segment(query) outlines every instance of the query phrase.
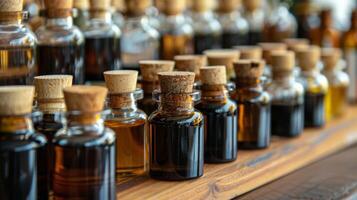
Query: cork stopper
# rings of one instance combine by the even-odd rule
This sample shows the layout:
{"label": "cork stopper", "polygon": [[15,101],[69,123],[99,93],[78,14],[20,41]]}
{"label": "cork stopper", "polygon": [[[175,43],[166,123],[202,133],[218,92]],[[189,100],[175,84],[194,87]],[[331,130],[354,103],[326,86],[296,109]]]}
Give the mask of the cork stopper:
{"label": "cork stopper", "polygon": [[296,54],[298,65],[302,70],[311,70],[316,69],[318,61],[319,61],[320,57],[320,48],[317,46],[310,46],[309,48],[300,50],[297,51]]}
{"label": "cork stopper", "polygon": [[107,89],[105,87],[97,86],[93,86],[75,85],[77,86],[68,87],[63,89],[66,106],[68,111],[80,111],[86,113],[91,113],[103,111],[104,103],[107,93]]}
{"label": "cork stopper", "polygon": [[23,0],[1,0],[0,3],[0,12],[19,12],[23,10]]}
{"label": "cork stopper", "polygon": [[217,5],[217,12],[220,13],[227,13],[232,12],[238,9],[240,2],[240,0],[218,0]]}
{"label": "cork stopper", "polygon": [[200,73],[200,68],[206,65],[206,56],[202,55],[179,55],[174,57],[175,62],[175,66],[176,70],[181,71],[183,71],[194,72],[196,80],[199,79]]}
{"label": "cork stopper", "polygon": [[282,43],[259,43],[259,46],[262,48],[263,52],[263,58],[266,62],[266,63],[270,65],[271,63],[271,56],[270,56],[273,51],[283,51],[287,50],[287,48],[286,44]]}
{"label": "cork stopper", "polygon": [[212,0],[192,0],[192,2],[191,9],[196,12],[205,12],[211,10],[214,6],[214,1]]}
{"label": "cork stopper", "polygon": [[240,53],[238,50],[230,49],[222,49],[220,50],[208,50],[204,51],[204,53],[207,57],[208,65],[213,66],[219,65],[223,65],[226,66],[227,78],[231,78],[232,74],[234,74],[233,63],[233,62],[238,61],[240,57]]}
{"label": "cork stopper", "polygon": [[136,89],[137,80],[138,72],[133,70],[114,70],[112,71],[108,71],[104,72],[104,80],[105,78],[106,85],[110,93],[129,93],[135,91]]}
{"label": "cork stopper", "polygon": [[258,46],[235,46],[234,48],[240,51],[240,59],[254,59],[258,60],[262,59],[262,48]]}
{"label": "cork stopper", "polygon": [[73,7],[79,9],[85,10],[89,9],[89,0],[73,0]]}
{"label": "cork stopper", "polygon": [[111,3],[113,8],[118,11],[124,11],[125,9],[125,5],[124,0],[112,0]]}
{"label": "cork stopper", "polygon": [[151,2],[150,0],[125,0],[125,15],[128,16],[135,17],[145,15],[146,9],[150,6]]}
{"label": "cork stopper", "polygon": [[226,74],[226,70],[225,66],[210,66],[208,67],[202,67],[200,70],[201,76],[201,80],[202,84],[209,85],[219,85],[226,84],[227,82]]}
{"label": "cork stopper", "polygon": [[67,10],[72,9],[73,5],[73,0],[44,0],[45,5],[45,9],[50,11],[55,10]]}
{"label": "cork stopper", "polygon": [[141,74],[142,74],[142,78],[144,81],[151,82],[155,82],[159,80],[157,74],[160,72],[169,72],[173,71],[175,63],[176,62],[171,61],[161,60],[145,60],[139,62]]}
{"label": "cork stopper", "polygon": [[255,78],[257,79],[261,77],[263,73],[265,64],[265,62],[261,60],[240,60],[235,62],[234,63],[234,68],[236,75],[237,79],[242,78]]}
{"label": "cork stopper", "polygon": [[252,12],[258,8],[262,6],[262,1],[260,0],[243,0],[242,2],[245,10],[248,10],[246,11]]}
{"label": "cork stopper", "polygon": [[298,49],[308,48],[309,44],[309,41],[307,39],[299,38],[286,38],[288,39],[284,39],[283,41],[287,46],[288,50],[290,50],[295,51],[293,52],[300,50]]}
{"label": "cork stopper", "polygon": [[192,93],[193,89],[194,81],[195,74],[191,72],[162,72],[158,73],[161,91],[161,93],[172,94],[183,94]]}
{"label": "cork stopper", "polygon": [[341,57],[342,54],[340,49],[336,48],[323,48],[321,54],[321,59],[323,63],[324,67],[324,70],[332,70],[336,68],[339,61],[340,61]]}
{"label": "cork stopper", "polygon": [[98,10],[102,11],[109,10],[111,6],[111,0],[90,0],[90,9],[93,10]]}
{"label": "cork stopper", "polygon": [[32,109],[34,93],[34,87],[32,86],[1,86],[0,89],[0,115],[4,116],[13,115],[21,115],[31,113]]}
{"label": "cork stopper", "polygon": [[161,6],[162,12],[166,15],[177,15],[183,12],[186,8],[186,0],[162,0],[162,4]]}
{"label": "cork stopper", "polygon": [[274,52],[271,54],[272,64],[272,69],[273,73],[285,72],[289,72],[293,71],[295,64],[295,56],[294,52],[290,51],[285,51],[287,52]]}

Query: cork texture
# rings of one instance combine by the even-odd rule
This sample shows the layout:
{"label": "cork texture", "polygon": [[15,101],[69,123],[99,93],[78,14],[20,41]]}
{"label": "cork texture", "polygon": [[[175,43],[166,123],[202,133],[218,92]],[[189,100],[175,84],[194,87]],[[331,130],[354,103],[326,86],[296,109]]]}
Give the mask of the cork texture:
{"label": "cork texture", "polygon": [[106,85],[110,93],[127,93],[132,92],[136,90],[138,72],[133,70],[114,70],[112,71],[108,71],[104,72],[104,77]]}
{"label": "cork texture", "polygon": [[145,15],[146,9],[150,6],[151,2],[150,0],[124,0],[125,4],[125,15],[130,16],[140,16]]}
{"label": "cork texture", "polygon": [[163,13],[166,15],[177,15],[183,12],[186,8],[186,0],[162,0],[161,8]]}
{"label": "cork texture", "polygon": [[266,62],[266,63],[270,65],[271,63],[271,56],[270,56],[273,51],[283,51],[287,50],[287,45],[283,43],[259,43],[259,45],[262,49],[262,54],[263,58]]}
{"label": "cork texture", "polygon": [[45,9],[51,10],[55,10],[70,9],[73,7],[73,0],[44,0]]}
{"label": "cork texture", "polygon": [[111,0],[90,0],[90,9],[93,10],[109,10],[111,7]]}
{"label": "cork texture", "polygon": [[234,62],[234,68],[236,75],[237,78],[258,78],[262,76],[264,70],[265,62],[261,60],[241,60]]}
{"label": "cork texture", "polygon": [[208,67],[203,67],[200,69],[201,79],[202,84],[209,85],[219,85],[226,84],[227,82],[226,74],[226,70],[225,66],[212,66]]}
{"label": "cork texture", "polygon": [[120,11],[124,11],[125,9],[125,5],[124,0],[112,0],[111,3],[112,6],[115,10]]}
{"label": "cork texture", "polygon": [[298,50],[296,53],[297,63],[299,67],[303,70],[312,70],[317,68],[317,63],[319,62],[320,58],[320,48],[317,46],[310,46],[310,47],[306,49]]}
{"label": "cork texture", "polygon": [[287,52],[274,52],[271,54],[272,64],[272,69],[273,73],[276,72],[293,71],[295,64],[295,56],[294,52],[290,51],[285,51]]}
{"label": "cork texture", "polygon": [[191,9],[196,12],[205,12],[213,9],[214,5],[214,0],[192,0],[192,2]]}
{"label": "cork texture", "polygon": [[89,0],[73,0],[73,7],[79,9],[85,10],[89,9]]}
{"label": "cork texture", "polygon": [[262,5],[262,0],[242,0],[243,6],[245,10],[252,12],[257,9],[261,7]]}
{"label": "cork texture", "polygon": [[139,62],[141,74],[142,74],[142,78],[144,81],[153,82],[158,81],[158,75],[156,75],[160,72],[169,72],[173,71],[175,63],[176,62],[171,61],[161,60],[148,60],[144,61],[141,61]]}
{"label": "cork texture", "polygon": [[0,3],[0,12],[18,12],[23,10],[23,0],[1,0]]}
{"label": "cork texture", "polygon": [[258,46],[235,46],[234,48],[240,51],[240,59],[258,59],[256,60],[262,59],[262,48]]}
{"label": "cork texture", "polygon": [[332,70],[336,68],[341,58],[342,53],[340,49],[336,48],[323,48],[321,52],[321,59],[323,63],[324,67],[324,70]]}
{"label": "cork texture", "polygon": [[240,5],[240,0],[218,0],[217,3],[217,10],[215,10],[219,13],[227,13],[235,11]]}
{"label": "cork texture", "polygon": [[205,66],[207,64],[207,60],[206,56],[202,55],[180,55],[174,57],[175,63],[175,69],[179,71],[183,71],[194,72],[196,76],[196,78],[199,77],[200,73],[200,68]]}
{"label": "cork texture", "polygon": [[45,75],[43,76],[36,76],[34,79],[35,91],[37,100],[38,99],[52,99],[63,98],[63,88],[69,87],[72,86],[73,76],[69,75]]}
{"label": "cork texture", "polygon": [[240,56],[240,52],[238,50],[228,49],[223,49],[221,50],[210,50],[204,51],[204,53],[207,57],[208,66],[209,65],[223,65],[228,66],[226,65],[231,65],[232,62],[239,60]]}
{"label": "cork texture", "polygon": [[33,86],[4,86],[0,87],[0,115],[4,116],[11,115],[21,115],[31,113],[32,109],[34,94],[34,90],[35,90]]}
{"label": "cork texture", "polygon": [[161,93],[173,94],[192,93],[195,76],[196,75],[192,72],[162,72],[158,73],[158,74],[161,91]]}

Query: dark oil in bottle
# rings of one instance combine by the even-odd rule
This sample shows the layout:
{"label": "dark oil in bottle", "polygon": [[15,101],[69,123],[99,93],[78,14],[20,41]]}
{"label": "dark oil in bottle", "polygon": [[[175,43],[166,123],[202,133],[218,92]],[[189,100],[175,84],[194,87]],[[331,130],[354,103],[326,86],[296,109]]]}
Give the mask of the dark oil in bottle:
{"label": "dark oil in bottle", "polygon": [[156,110],[157,110],[158,105],[157,105],[156,101],[152,99],[152,94],[144,94],[144,95],[143,99],[139,100],[138,103],[138,108],[144,111],[148,116]]}
{"label": "dark oil in bottle", "polygon": [[287,137],[294,137],[299,135],[302,133],[304,126],[304,107],[303,103],[298,103],[296,104],[272,104],[271,111],[271,132],[274,136],[275,135]]}
{"label": "dark oil in bottle", "polygon": [[202,54],[203,52],[203,51],[211,49],[219,49],[221,46],[221,40],[220,35],[216,34],[195,34],[194,39],[194,53],[197,54]]}
{"label": "dark oil in bottle", "polygon": [[235,46],[244,45],[248,44],[248,34],[236,33],[235,33],[226,32],[222,34],[222,48],[231,48]]}
{"label": "dark oil in bottle", "polygon": [[306,94],[305,92],[305,119],[304,121],[305,127],[320,127],[324,125],[325,123],[325,94],[321,93],[311,93],[307,92]]}
{"label": "dark oil in bottle", "polygon": [[262,32],[254,31],[250,31],[248,34],[249,39],[249,43],[247,44],[252,45],[256,45],[261,42],[262,42]]}
{"label": "dark oil in bottle", "polygon": [[85,50],[85,81],[104,81],[103,71],[115,70],[120,68],[120,39],[111,37],[112,38],[86,38],[85,45],[86,45]]}
{"label": "dark oil in bottle", "polygon": [[67,44],[65,45],[58,45],[54,46],[48,45],[40,45],[37,47],[38,53],[37,51],[38,71],[39,75],[64,74],[73,75],[73,82],[76,84],[80,84],[84,83],[84,44],[79,45],[73,44]]}
{"label": "dark oil in bottle", "polygon": [[194,52],[193,45],[193,40],[192,36],[188,35],[175,35],[165,34],[161,37],[160,46],[160,58],[166,60],[173,60],[175,55],[191,54]]}

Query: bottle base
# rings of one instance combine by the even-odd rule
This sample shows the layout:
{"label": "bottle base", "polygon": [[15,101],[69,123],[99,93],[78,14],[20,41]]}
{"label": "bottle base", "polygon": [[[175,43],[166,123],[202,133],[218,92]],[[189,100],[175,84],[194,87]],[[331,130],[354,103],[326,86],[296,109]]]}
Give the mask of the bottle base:
{"label": "bottle base", "polygon": [[159,180],[172,181],[177,181],[195,179],[200,177],[204,174],[202,173],[194,175],[190,175],[184,176],[180,174],[187,174],[190,172],[184,171],[169,172],[159,171],[150,171],[149,175],[150,175],[151,178]]}
{"label": "bottle base", "polygon": [[269,147],[269,144],[257,144],[257,142],[238,142],[238,149],[249,150],[254,150],[265,149]]}

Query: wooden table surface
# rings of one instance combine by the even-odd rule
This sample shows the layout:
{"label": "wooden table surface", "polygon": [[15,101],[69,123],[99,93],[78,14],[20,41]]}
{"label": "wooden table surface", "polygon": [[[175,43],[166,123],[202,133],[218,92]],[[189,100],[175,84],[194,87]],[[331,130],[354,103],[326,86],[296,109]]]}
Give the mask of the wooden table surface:
{"label": "wooden table surface", "polygon": [[127,178],[117,184],[117,198],[120,199],[222,199],[230,199],[248,192],[283,176],[326,156],[336,152],[344,148],[351,146],[357,142],[357,106],[349,107],[344,117],[329,122],[324,128],[318,129],[306,129],[301,137],[292,139],[273,137],[271,147],[265,150],[243,151],[238,151],[238,159],[234,162],[223,164],[206,164],[204,168],[204,176],[198,179],[187,181],[158,181],[145,176]]}

